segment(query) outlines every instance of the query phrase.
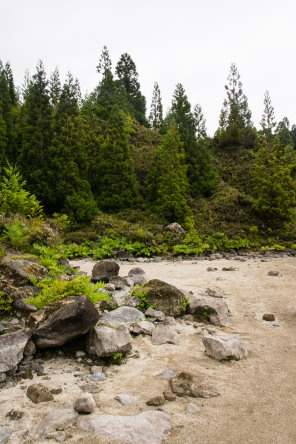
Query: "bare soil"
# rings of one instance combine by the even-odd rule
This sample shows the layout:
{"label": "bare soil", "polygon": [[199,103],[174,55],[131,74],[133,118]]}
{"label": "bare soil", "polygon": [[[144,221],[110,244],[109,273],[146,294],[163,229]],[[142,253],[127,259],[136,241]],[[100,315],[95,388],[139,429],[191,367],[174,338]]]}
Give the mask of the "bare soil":
{"label": "bare soil", "polygon": [[[188,325],[185,321],[178,321],[172,328],[179,331],[180,345],[152,345],[150,336],[139,336],[134,339],[134,350],[140,350],[140,359],[129,358],[125,365],[109,367],[106,373],[108,379],[100,384],[104,390],[93,395],[97,403],[96,414],[134,415],[151,408],[146,406],[146,400],[161,394],[168,388],[168,381],[154,377],[161,370],[168,368],[178,371],[191,371],[205,383],[216,387],[222,393],[219,397],[208,399],[179,398],[173,402],[166,401],[162,410],[171,417],[172,429],[166,444],[246,444],[250,443],[271,444],[296,444],[296,344],[296,258],[282,258],[263,262],[259,259],[247,259],[246,263],[234,260],[196,261],[120,264],[120,275],[125,276],[131,268],[138,266],[144,270],[149,278],[161,279],[187,292],[191,291],[197,295],[203,294],[208,287],[222,291],[231,311],[230,326],[226,328],[206,326],[217,333],[238,333],[248,346],[248,358],[237,362],[218,362],[205,355],[202,340],[203,335],[208,333],[206,329],[195,329],[192,323]],[[0,391],[0,425],[14,431],[7,444],[44,442],[36,436],[36,429],[47,412],[66,403],[73,403],[81,393],[81,376],[89,375],[89,368],[65,357],[45,361],[45,370],[52,379],[48,380],[34,375],[34,379]],[[63,388],[62,393],[54,396],[54,401],[34,405],[26,396],[26,387],[39,381],[51,388]],[[73,428],[65,431],[65,443],[108,444],[107,439],[101,439]],[[113,398],[118,394],[129,394],[134,402],[126,408]],[[12,421],[4,416],[12,409],[24,411],[24,416],[19,420]],[[91,273],[93,262],[85,260],[71,262],[81,266],[81,270]],[[200,414],[188,414],[185,409],[189,402],[193,402],[201,408]],[[276,319],[273,323],[262,320],[263,313],[273,313]],[[267,276],[269,270],[279,270],[280,276]],[[222,271],[223,267],[235,267],[237,271]],[[206,270],[209,266],[217,268],[213,273]],[[57,442],[49,438],[48,443]]]}

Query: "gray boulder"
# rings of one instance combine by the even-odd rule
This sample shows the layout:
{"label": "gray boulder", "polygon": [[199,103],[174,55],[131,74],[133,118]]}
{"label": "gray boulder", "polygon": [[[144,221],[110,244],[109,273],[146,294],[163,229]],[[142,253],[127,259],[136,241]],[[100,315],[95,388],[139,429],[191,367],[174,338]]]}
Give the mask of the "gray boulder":
{"label": "gray boulder", "polygon": [[16,332],[4,334],[0,336],[0,373],[2,373],[10,370],[18,364],[22,360],[24,352],[25,347],[28,342],[30,338],[32,333],[29,331],[25,331],[21,330]]}
{"label": "gray boulder", "polygon": [[111,324],[131,323],[135,323],[141,320],[145,320],[147,318],[146,317],[142,312],[137,309],[133,307],[122,306],[114,310],[109,313],[105,313],[100,321],[105,324]]}
{"label": "gray boulder", "polygon": [[179,340],[168,324],[158,324],[152,333],[152,344],[157,345],[159,345],[167,343],[174,344],[178,344]]}
{"label": "gray boulder", "polygon": [[43,420],[40,424],[38,428],[38,432],[41,437],[44,438],[48,435],[58,430],[61,431],[73,426],[76,422],[78,417],[78,413],[76,413],[70,405],[65,405],[47,413]]}
{"label": "gray boulder", "polygon": [[128,277],[132,279],[134,285],[138,285],[140,286],[148,282],[148,279],[145,273],[141,268],[137,267],[136,267],[132,269],[131,269],[128,274]]}
{"label": "gray boulder", "polygon": [[78,412],[79,413],[85,413],[89,414],[94,412],[96,405],[93,396],[89,393],[86,392],[81,395],[74,403],[74,410]]}
{"label": "gray boulder", "polygon": [[22,260],[16,260],[5,257],[0,261],[1,268],[1,272],[4,277],[9,279],[13,283],[11,284],[18,287],[23,286],[30,283],[30,277],[32,276],[39,280],[43,279],[49,276],[48,272],[45,267],[30,261]]}
{"label": "gray boulder", "polygon": [[151,307],[150,307],[146,310],[145,315],[148,317],[154,319],[152,320],[163,321],[165,320],[165,314],[161,311],[157,311],[155,310]]}
{"label": "gray boulder", "polygon": [[209,356],[219,361],[224,360],[239,360],[247,356],[247,348],[245,342],[242,341],[239,335],[229,335],[227,336],[207,336],[202,339],[203,343],[205,347],[205,353]]}
{"label": "gray boulder", "polygon": [[[44,313],[46,318],[33,333],[33,337],[38,347],[43,348],[54,347],[62,345],[73,339],[90,331],[97,322],[99,318],[98,312],[93,304],[84,296],[69,296],[71,297],[64,298],[57,302],[54,302],[45,307]],[[49,315],[50,311],[54,312]],[[37,315],[38,311],[33,316]]]}
{"label": "gray boulder", "polygon": [[95,283],[96,282],[100,281],[109,283],[110,278],[115,277],[113,276],[118,276],[119,270],[119,266],[116,261],[112,260],[105,260],[103,261],[97,262],[94,266],[92,272],[92,279]]}
{"label": "gray boulder", "polygon": [[140,321],[134,326],[132,332],[136,334],[152,335],[153,330],[155,329],[155,325],[152,322],[148,321]]}
{"label": "gray boulder", "polygon": [[158,411],[146,411],[134,416],[119,416],[105,415],[85,417],[80,418],[77,425],[81,429],[90,432],[95,433],[98,437],[107,439],[108,438],[126,444],[160,444],[165,440],[169,433],[171,428],[171,424],[170,417],[162,412]]}
{"label": "gray boulder", "polygon": [[199,319],[206,319],[211,323],[218,326],[224,327],[229,325],[229,319],[228,315],[229,311],[227,304],[224,300],[211,297],[191,297],[189,304],[189,312],[193,315]]}
{"label": "gray boulder", "polygon": [[127,285],[126,284],[124,278],[123,278],[119,276],[114,276],[109,279],[109,284],[113,284],[115,288],[115,290],[122,290],[126,289]]}
{"label": "gray boulder", "polygon": [[125,325],[120,325],[114,328],[107,326],[100,326],[93,329],[89,334],[86,341],[86,348],[88,353],[96,355],[99,357],[108,357],[113,355],[116,353],[126,353],[132,349],[132,339],[128,329]]}
{"label": "gray boulder", "polygon": [[151,305],[153,307],[157,310],[161,311],[167,316],[181,316],[184,312],[187,301],[185,294],[179,290],[174,286],[157,279],[153,279],[143,285],[143,287],[137,290],[135,295],[141,298],[141,294],[147,304]]}
{"label": "gray boulder", "polygon": [[13,432],[0,426],[0,444],[5,444],[8,440],[9,439]]}

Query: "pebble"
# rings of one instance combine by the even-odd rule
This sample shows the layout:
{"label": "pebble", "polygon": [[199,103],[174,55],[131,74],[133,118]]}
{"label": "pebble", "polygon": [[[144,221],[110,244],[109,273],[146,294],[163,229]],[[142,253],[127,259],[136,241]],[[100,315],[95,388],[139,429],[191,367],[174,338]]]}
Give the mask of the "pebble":
{"label": "pebble", "polygon": [[197,405],[193,403],[189,403],[186,408],[186,410],[187,412],[192,414],[196,414],[200,413],[201,410],[200,409]]}
{"label": "pebble", "polygon": [[123,406],[127,406],[131,404],[132,402],[132,401],[131,397],[125,394],[119,394],[114,397],[114,399],[120,402]]}

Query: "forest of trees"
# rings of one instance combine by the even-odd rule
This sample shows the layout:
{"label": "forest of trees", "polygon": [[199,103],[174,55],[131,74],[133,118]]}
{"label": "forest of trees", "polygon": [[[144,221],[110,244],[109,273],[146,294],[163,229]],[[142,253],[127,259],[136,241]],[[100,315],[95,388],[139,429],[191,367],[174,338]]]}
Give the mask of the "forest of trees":
{"label": "forest of trees", "polygon": [[[35,73],[31,76],[26,72],[22,87],[15,87],[11,65],[0,63],[0,167],[2,172],[0,202],[0,213],[5,217],[11,212],[21,213],[21,204],[11,203],[9,194],[15,185],[33,197],[24,215],[33,215],[36,201],[40,202],[45,214],[65,213],[75,222],[88,224],[98,212],[116,213],[125,209],[141,209],[156,215],[162,222],[178,222],[189,227],[197,223],[200,202],[209,202],[225,190],[225,183],[238,190],[238,205],[248,205],[256,220],[265,226],[276,227],[292,224],[295,218],[296,128],[286,117],[277,124],[269,92],[262,97],[262,119],[259,128],[255,128],[237,67],[232,63],[225,87],[226,93],[217,129],[213,138],[207,135],[206,121],[200,104],[191,105],[182,84],[178,83],[173,94],[169,112],[164,116],[160,87],[155,81],[150,110],[146,110],[146,98],[142,95],[136,65],[128,53],[122,54],[114,70],[108,50],[104,47],[97,66],[98,84],[94,91],[82,98],[78,80],[69,73],[62,84],[57,68],[48,78],[42,62],[38,62]],[[239,162],[242,172],[236,171]],[[245,158],[245,166],[240,163]]]}

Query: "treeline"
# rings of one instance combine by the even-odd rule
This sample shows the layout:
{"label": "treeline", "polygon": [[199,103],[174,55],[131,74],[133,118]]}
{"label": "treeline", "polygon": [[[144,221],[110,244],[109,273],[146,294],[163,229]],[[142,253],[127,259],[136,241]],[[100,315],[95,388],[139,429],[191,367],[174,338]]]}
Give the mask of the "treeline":
{"label": "treeline", "polygon": [[[253,161],[251,189],[241,190],[249,196],[253,211],[267,224],[277,226],[293,222],[295,217],[296,125],[290,125],[287,118],[276,124],[269,92],[264,93],[264,108],[259,130],[255,128],[236,66],[232,64],[225,88],[226,96],[220,115],[219,126],[213,138],[208,137],[205,119],[200,104],[192,107],[181,84],[177,84],[169,112],[164,116],[159,85],[155,82],[149,114],[146,109],[146,100],[141,91],[135,63],[127,53],[123,54],[113,71],[108,49],[104,47],[97,68],[100,81],[94,91],[82,98],[79,83],[69,72],[63,85],[57,68],[48,81],[42,61],[37,64],[36,73],[31,77],[27,72],[22,88],[15,88],[11,66],[0,64],[0,165],[3,176],[0,187],[0,214],[7,216],[10,210],[5,192],[14,185],[27,190],[40,201],[46,214],[65,213],[75,222],[89,223],[99,211],[114,213],[130,208],[148,209],[165,222],[177,221],[189,227],[194,227],[194,206],[197,199],[208,198],[219,192],[223,179],[223,169],[217,160],[221,153],[247,152]],[[25,182],[21,182],[20,173]]]}

